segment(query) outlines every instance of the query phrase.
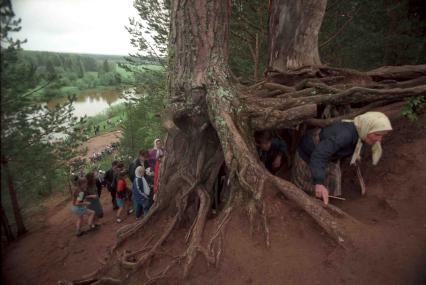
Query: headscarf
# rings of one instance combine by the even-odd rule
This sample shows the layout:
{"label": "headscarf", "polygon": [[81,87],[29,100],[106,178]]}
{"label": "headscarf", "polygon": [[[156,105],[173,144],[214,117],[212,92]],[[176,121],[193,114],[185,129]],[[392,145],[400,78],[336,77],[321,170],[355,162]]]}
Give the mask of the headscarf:
{"label": "headscarf", "polygon": [[[392,130],[391,124],[387,116],[380,112],[368,112],[361,115],[355,117],[354,120],[343,120],[346,122],[353,122],[356,128],[359,138],[354,151],[350,164],[352,165],[361,159],[360,155],[363,143],[367,137],[368,134],[375,132],[384,131],[388,131]],[[376,143],[372,145],[372,162],[375,166],[379,161],[382,155],[382,148],[380,142],[376,142]]]}
{"label": "headscarf", "polygon": [[161,141],[161,140],[157,138],[157,139],[154,140],[154,148],[153,148],[155,151],[155,159],[157,159],[162,156],[164,155],[163,150],[161,148],[157,148],[157,142],[160,141]]}
{"label": "headscarf", "polygon": [[156,144],[157,144],[158,141],[162,141],[161,140],[157,138],[157,139],[154,140],[154,144],[153,149],[157,149],[156,150],[158,149]]}

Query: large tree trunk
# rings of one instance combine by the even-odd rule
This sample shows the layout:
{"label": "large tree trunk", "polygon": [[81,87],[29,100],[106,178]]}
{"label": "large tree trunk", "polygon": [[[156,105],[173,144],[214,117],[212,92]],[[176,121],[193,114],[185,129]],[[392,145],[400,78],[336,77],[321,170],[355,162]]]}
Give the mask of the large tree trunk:
{"label": "large tree trunk", "polygon": [[313,66],[321,64],[318,48],[318,36],[325,10],[327,2],[326,0],[301,0],[297,1],[289,0],[270,0],[270,7],[269,30],[269,56],[268,69],[276,71],[285,71],[289,69],[296,69],[305,66]]}

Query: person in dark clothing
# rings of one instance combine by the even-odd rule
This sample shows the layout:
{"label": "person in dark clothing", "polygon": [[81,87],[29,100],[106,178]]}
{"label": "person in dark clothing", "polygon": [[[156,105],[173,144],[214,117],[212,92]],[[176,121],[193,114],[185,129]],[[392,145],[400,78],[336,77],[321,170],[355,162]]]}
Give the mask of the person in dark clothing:
{"label": "person in dark clothing", "polygon": [[96,180],[95,183],[98,195],[100,198],[102,191],[103,187],[106,187],[106,185],[104,181],[103,176],[104,174],[102,170],[100,170],[95,172],[95,176]]}
{"label": "person in dark clothing", "polygon": [[225,181],[228,173],[227,168],[225,162],[223,162],[219,171],[218,176],[216,180],[213,188],[212,211],[213,214],[216,214],[219,208],[222,201],[221,195],[222,193],[225,189],[226,185]]}
{"label": "person in dark clothing", "polygon": [[113,206],[113,210],[117,210],[118,208],[116,201],[115,181],[116,171],[117,173],[117,167],[119,163],[118,161],[114,161],[113,160],[111,169],[107,170],[104,177],[104,182],[107,188],[110,193]]}
{"label": "person in dark clothing", "polygon": [[150,195],[151,190],[145,178],[144,179],[145,173],[145,168],[142,166],[138,166],[135,171],[135,178],[132,185],[133,198],[136,205],[136,219],[140,219],[142,215],[147,215],[148,212],[151,206]]}
{"label": "person in dark clothing", "polygon": [[[119,208],[116,215],[117,220],[117,224],[122,222],[121,215],[122,211],[127,209],[129,205],[129,196],[128,194],[129,190],[126,182],[127,172],[125,171],[120,170],[116,175],[116,188],[115,186],[116,192],[116,198],[117,204]],[[116,169],[122,169],[119,164]]]}
{"label": "person in dark clothing", "polygon": [[103,217],[103,209],[101,204],[96,186],[96,179],[97,181],[96,174],[97,176],[96,171],[92,171],[92,172],[87,173],[85,177],[87,181],[87,194],[91,196],[91,198],[87,200],[91,203],[86,207],[89,209],[95,211],[95,218],[94,223],[98,219]]}
{"label": "person in dark clothing", "polygon": [[129,166],[129,170],[128,171],[130,180],[133,182],[136,176],[135,175],[135,171],[138,166],[143,166],[145,170],[146,169],[150,166],[148,164],[148,160],[149,154],[147,150],[141,149],[138,154],[138,158],[133,161]]}
{"label": "person in dark clothing", "polygon": [[278,138],[273,137],[272,133],[268,131],[258,131],[254,134],[258,153],[260,159],[268,170],[273,174],[277,172],[281,167],[286,159],[288,160],[288,152],[286,143],[282,140]]}
{"label": "person in dark clothing", "polygon": [[293,181],[296,185],[307,193],[311,193],[315,192],[316,197],[323,199],[324,203],[327,204],[329,195],[337,196],[341,195],[341,182],[340,159],[352,156],[351,165],[357,163],[360,159],[360,153],[363,142],[372,146],[373,160],[374,165],[378,163],[382,152],[380,143],[382,139],[392,128],[389,120],[383,113],[377,112],[367,112],[365,114],[355,117],[353,121],[348,121],[336,122],[322,129],[315,129],[308,132],[303,136],[299,144],[292,170],[292,177]]}

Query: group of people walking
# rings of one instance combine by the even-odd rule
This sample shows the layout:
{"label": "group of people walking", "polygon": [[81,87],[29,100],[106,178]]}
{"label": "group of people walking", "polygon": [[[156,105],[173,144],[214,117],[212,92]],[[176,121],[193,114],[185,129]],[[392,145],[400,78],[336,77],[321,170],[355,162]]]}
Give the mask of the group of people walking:
{"label": "group of people walking", "polygon": [[[164,155],[161,140],[155,139],[153,148],[149,150],[140,150],[136,159],[125,170],[124,163],[117,161],[113,161],[110,169],[106,171],[104,175],[101,171],[93,171],[88,173],[83,177],[76,177],[74,180],[73,200],[72,211],[77,218],[76,225],[76,235],[80,236],[86,231],[82,231],[82,224],[84,216],[88,217],[89,231],[100,227],[96,220],[103,217],[103,209],[100,201],[100,197],[103,189],[107,189],[111,196],[113,210],[116,211],[115,218],[117,223],[122,223],[124,215],[132,215],[135,211],[136,219],[139,219],[146,215],[156,198],[156,185],[160,161]],[[130,180],[132,186],[129,186],[128,179]]]}

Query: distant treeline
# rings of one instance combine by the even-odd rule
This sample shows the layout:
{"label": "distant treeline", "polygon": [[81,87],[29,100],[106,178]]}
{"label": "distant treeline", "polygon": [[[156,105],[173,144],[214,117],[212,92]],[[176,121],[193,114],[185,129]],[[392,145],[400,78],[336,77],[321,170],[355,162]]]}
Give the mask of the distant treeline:
{"label": "distant treeline", "polygon": [[[135,83],[135,79],[132,73],[127,71],[122,65],[126,63],[124,56],[106,55],[60,53],[37,51],[19,51],[19,64],[24,65],[26,69],[30,70],[32,74],[31,78],[34,82],[33,86],[42,86],[49,83],[47,87],[33,94],[40,101],[48,100],[54,97],[72,95],[77,93],[81,90],[95,88],[105,86],[112,86],[129,85]],[[155,65],[155,61],[151,58],[147,57],[143,59],[143,63],[147,65]]]}

